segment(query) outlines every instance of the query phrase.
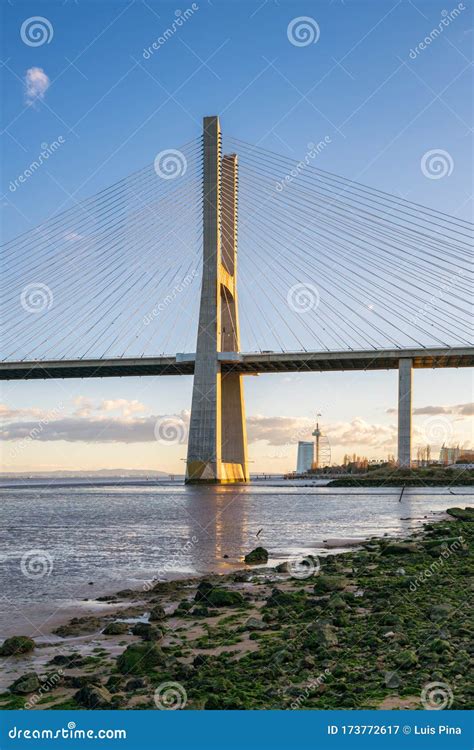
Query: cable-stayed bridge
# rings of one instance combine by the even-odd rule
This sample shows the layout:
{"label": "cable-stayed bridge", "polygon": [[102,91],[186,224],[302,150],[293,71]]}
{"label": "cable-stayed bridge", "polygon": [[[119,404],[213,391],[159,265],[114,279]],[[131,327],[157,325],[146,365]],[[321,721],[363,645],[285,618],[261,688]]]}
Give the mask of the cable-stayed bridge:
{"label": "cable-stayed bridge", "polygon": [[219,482],[247,481],[248,468],[242,375],[272,372],[383,369],[399,369],[399,464],[411,464],[411,385],[413,368],[462,367],[474,365],[470,308],[472,284],[472,224],[457,218],[314,167],[321,144],[311,144],[301,163],[233,138],[222,137],[218,117],[207,117],[202,136],[178,149],[161,151],[153,163],[3,245],[2,308],[3,334],[0,373],[1,379],[35,379],[140,375],[194,375],[187,469],[188,481]]}

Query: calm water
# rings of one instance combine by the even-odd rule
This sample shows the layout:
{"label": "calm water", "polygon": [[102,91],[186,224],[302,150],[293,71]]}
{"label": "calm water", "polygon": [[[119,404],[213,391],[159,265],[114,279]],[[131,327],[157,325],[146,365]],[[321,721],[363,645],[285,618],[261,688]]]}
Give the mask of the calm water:
{"label": "calm water", "polygon": [[241,488],[195,488],[179,485],[162,487],[121,485],[57,484],[2,488],[0,543],[0,637],[16,632],[31,632],[34,624],[47,631],[47,622],[63,620],[80,601],[130,586],[140,588],[144,581],[197,574],[213,571],[226,572],[241,565],[242,556],[259,543],[268,548],[272,562],[298,552],[319,551],[324,539],[404,534],[418,525],[424,516],[454,505],[474,505],[474,495],[469,487],[454,488],[455,497],[446,489],[407,489],[399,503],[400,491],[394,488],[370,489],[273,487],[264,485]]}

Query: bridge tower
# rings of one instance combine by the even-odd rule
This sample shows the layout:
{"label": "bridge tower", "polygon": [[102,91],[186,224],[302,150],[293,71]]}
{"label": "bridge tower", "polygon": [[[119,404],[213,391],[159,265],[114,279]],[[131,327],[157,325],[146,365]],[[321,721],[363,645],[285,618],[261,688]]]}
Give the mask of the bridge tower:
{"label": "bridge tower", "polygon": [[231,483],[248,481],[247,443],[242,375],[232,372],[222,372],[222,363],[236,361],[240,347],[237,286],[237,201],[238,167],[236,154],[221,156],[221,135],[219,117],[204,117],[203,130],[203,271],[187,461],[186,483]]}

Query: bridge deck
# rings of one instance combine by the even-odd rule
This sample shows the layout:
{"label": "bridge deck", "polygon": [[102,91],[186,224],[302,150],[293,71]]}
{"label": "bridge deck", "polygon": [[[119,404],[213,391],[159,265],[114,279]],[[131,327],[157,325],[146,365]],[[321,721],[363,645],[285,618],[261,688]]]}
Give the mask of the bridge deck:
{"label": "bridge deck", "polygon": [[[412,358],[414,368],[445,368],[472,367],[474,363],[474,347],[459,348],[401,349],[374,351],[308,352],[292,352],[238,353],[230,358],[225,354],[220,354],[223,372],[230,371],[249,374],[307,371],[311,372],[397,369],[399,359],[405,357]],[[174,357],[145,357],[141,358],[35,361],[0,362],[0,380],[21,380],[63,378],[91,378],[137,376],[190,375],[194,374],[194,355],[178,355]]]}

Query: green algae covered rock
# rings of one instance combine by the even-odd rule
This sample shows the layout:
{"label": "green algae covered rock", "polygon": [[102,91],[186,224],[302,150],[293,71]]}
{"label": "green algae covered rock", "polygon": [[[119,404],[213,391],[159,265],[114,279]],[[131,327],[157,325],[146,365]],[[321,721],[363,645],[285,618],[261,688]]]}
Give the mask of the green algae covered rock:
{"label": "green algae covered rock", "polygon": [[124,622],[115,621],[108,624],[106,626],[102,632],[105,635],[118,635],[127,633],[129,629],[129,625]]}
{"label": "green algae covered rock", "polygon": [[418,547],[416,544],[409,542],[392,542],[382,549],[382,554],[385,555],[413,554],[419,551]]}
{"label": "green algae covered rock", "polygon": [[151,609],[149,617],[150,622],[153,621],[159,621],[165,619],[166,615],[164,608],[160,605],[156,605]]}
{"label": "green algae covered rock", "polygon": [[75,701],[80,705],[90,709],[100,709],[109,708],[112,700],[112,695],[104,686],[91,685],[82,687],[74,696]]}
{"label": "green algae covered rock", "polygon": [[332,575],[319,575],[316,580],[314,587],[314,592],[317,594],[323,594],[343,590],[349,583],[347,579],[342,576]]}
{"label": "green algae covered rock", "polygon": [[215,607],[236,606],[244,604],[244,599],[241,593],[237,591],[231,591],[215,587],[209,592],[206,600],[208,604]]}
{"label": "green algae covered rock", "polygon": [[162,650],[154,644],[144,643],[136,643],[128,646],[122,654],[118,657],[117,664],[117,668],[122,674],[141,675],[146,673],[153,668],[164,664],[164,656]]}
{"label": "green algae covered rock", "polygon": [[0,656],[7,656],[18,655],[30,652],[35,648],[35,644],[34,640],[26,636],[13,636],[6,639],[0,648]]}
{"label": "green algae covered rock", "polygon": [[450,508],[445,511],[452,517],[458,520],[467,521],[474,521],[474,508],[469,508],[467,507],[463,509],[456,507]]}
{"label": "green algae covered rock", "polygon": [[38,675],[34,672],[24,674],[16,680],[15,680],[9,688],[9,692],[20,695],[25,695],[34,692],[39,689],[41,684]]}
{"label": "green algae covered rock", "polygon": [[261,546],[256,548],[246,555],[245,556],[244,560],[246,564],[266,564],[268,560],[269,555],[267,550]]}

